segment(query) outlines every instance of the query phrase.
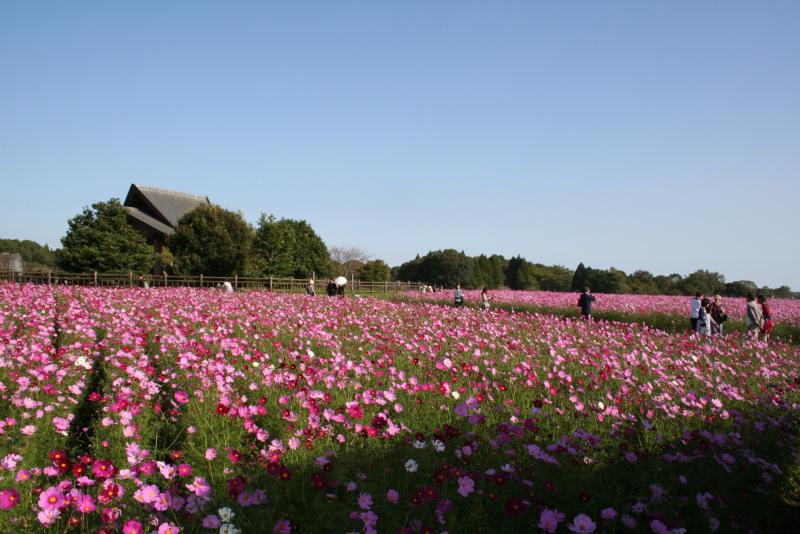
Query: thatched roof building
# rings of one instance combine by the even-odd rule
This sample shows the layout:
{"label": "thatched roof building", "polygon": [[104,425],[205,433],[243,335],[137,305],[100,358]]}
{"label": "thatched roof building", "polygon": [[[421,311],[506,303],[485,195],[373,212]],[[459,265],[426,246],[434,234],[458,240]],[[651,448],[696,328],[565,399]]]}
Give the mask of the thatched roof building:
{"label": "thatched roof building", "polygon": [[208,197],[178,192],[157,188],[132,184],[124,201],[124,206],[128,213],[128,220],[131,225],[144,235],[156,251],[160,252],[167,236],[173,234],[180,218],[202,204],[210,204]]}

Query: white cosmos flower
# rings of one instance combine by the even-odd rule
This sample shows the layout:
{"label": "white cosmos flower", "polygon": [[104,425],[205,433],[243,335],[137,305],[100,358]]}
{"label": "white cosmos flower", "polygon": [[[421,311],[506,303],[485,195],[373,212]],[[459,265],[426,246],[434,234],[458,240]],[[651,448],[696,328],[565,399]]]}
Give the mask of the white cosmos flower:
{"label": "white cosmos flower", "polygon": [[405,462],[405,467],[407,471],[407,472],[412,473],[416,472],[418,469],[418,464],[415,460],[411,459],[410,459]]}
{"label": "white cosmos flower", "polygon": [[426,444],[424,441],[418,440],[414,440],[412,444],[415,449],[421,449],[425,448]]}
{"label": "white cosmos flower", "polygon": [[432,444],[433,448],[439,453],[444,452],[445,448],[445,446],[443,442],[437,439],[433,439]]}
{"label": "white cosmos flower", "polygon": [[220,519],[223,523],[227,523],[231,521],[235,517],[235,513],[228,507],[223,507],[218,510],[218,514]]}

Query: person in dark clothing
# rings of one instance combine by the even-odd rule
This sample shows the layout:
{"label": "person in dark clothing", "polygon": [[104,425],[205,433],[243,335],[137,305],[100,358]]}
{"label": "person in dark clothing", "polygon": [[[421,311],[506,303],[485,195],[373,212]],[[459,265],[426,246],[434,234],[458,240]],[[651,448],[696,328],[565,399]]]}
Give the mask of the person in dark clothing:
{"label": "person in dark clothing", "polygon": [[581,314],[582,318],[587,318],[587,319],[591,317],[592,305],[596,300],[596,296],[591,295],[591,291],[588,287],[583,290],[580,296],[578,301],[578,305],[581,309]]}
{"label": "person in dark clothing", "polygon": [[343,285],[336,286],[336,296],[337,294],[339,298],[344,298],[345,296],[345,284],[341,284]]}
{"label": "person in dark clothing", "polygon": [[336,296],[337,292],[337,287],[333,280],[329,279],[326,287],[327,295],[330,297]]}

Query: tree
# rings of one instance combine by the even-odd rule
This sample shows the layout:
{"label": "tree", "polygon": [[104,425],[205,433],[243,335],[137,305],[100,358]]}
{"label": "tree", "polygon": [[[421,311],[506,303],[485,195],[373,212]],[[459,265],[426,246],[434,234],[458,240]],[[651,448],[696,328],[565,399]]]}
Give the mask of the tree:
{"label": "tree", "polygon": [[335,246],[330,248],[330,261],[337,274],[350,278],[358,271],[360,267],[368,261],[369,257],[365,251],[356,247],[351,247]]}
{"label": "tree", "polygon": [[90,207],[85,207],[82,212],[69,220],[67,233],[61,240],[63,248],[60,252],[59,262],[62,269],[73,272],[89,272],[94,271],[106,273],[148,272],[152,269],[157,257],[153,249],[142,235],[127,223],[127,213],[118,199],[114,198],[106,202],[97,202]]}
{"label": "tree", "polygon": [[176,267],[179,273],[196,275],[203,274],[211,276],[230,276],[234,274],[244,274],[249,267],[253,230],[240,213],[227,210],[215,205],[201,205],[181,218],[174,234],[168,238],[167,243],[176,260]]}
{"label": "tree", "polygon": [[572,278],[571,287],[572,291],[581,291],[587,286],[588,276],[587,269],[581,261],[577,267]]}
{"label": "tree", "polygon": [[643,270],[638,270],[628,276],[628,283],[633,293],[638,294],[657,294],[659,290],[654,280],[653,276],[650,272]]}
{"label": "tree", "polygon": [[790,287],[786,285],[773,289],[772,293],[775,298],[793,298],[793,293]]}
{"label": "tree", "polygon": [[431,251],[422,258],[418,257],[413,260],[402,265],[397,270],[397,279],[405,281],[417,281],[432,285],[440,285],[446,287],[454,287],[457,283],[466,288],[475,288],[480,281],[476,279],[475,266],[474,260],[463,253],[452,249],[445,250]]}
{"label": "tree", "polygon": [[382,282],[390,280],[391,276],[391,269],[383,260],[377,259],[365,263],[358,269],[358,278],[363,281]]}
{"label": "tree", "polygon": [[683,294],[692,294],[699,292],[705,295],[713,295],[719,293],[725,289],[725,281],[724,276],[719,273],[705,270],[698,270],[685,277],[681,282],[680,289]]}
{"label": "tree", "polygon": [[302,278],[314,276],[324,277],[330,274],[331,269],[326,245],[307,222],[302,220],[282,219],[278,220],[272,215],[261,214],[253,243],[253,256],[257,271],[264,276],[293,277]]}
{"label": "tree", "polygon": [[751,281],[741,280],[739,281],[735,281],[725,284],[722,293],[727,296],[736,297],[745,297],[748,293],[757,294],[757,285]]}
{"label": "tree", "polygon": [[290,221],[286,220],[277,221],[273,215],[268,216],[262,213],[257,226],[253,243],[253,252],[254,260],[258,265],[257,270],[264,276],[290,277],[294,272],[294,259],[296,247],[296,238],[294,228]]}
{"label": "tree", "polygon": [[519,290],[532,290],[539,289],[538,280],[535,278],[532,264],[520,256],[509,259],[506,271],[506,285],[512,289]]}
{"label": "tree", "polygon": [[422,259],[418,253],[414,259],[404,263],[397,267],[393,268],[393,276],[396,280],[403,281],[410,281],[414,282],[421,281],[420,272],[420,268],[422,263]]}

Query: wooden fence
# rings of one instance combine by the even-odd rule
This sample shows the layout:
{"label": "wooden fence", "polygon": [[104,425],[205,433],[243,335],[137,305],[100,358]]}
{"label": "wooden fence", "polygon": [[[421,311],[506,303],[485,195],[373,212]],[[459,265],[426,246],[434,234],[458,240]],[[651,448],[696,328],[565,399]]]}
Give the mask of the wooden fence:
{"label": "wooden fence", "polygon": [[[309,279],[269,277],[240,277],[235,275],[231,277],[197,276],[170,276],[166,274],[160,276],[152,275],[144,275],[143,280],[150,287],[183,287],[214,288],[219,287],[227,280],[238,290],[255,289],[286,292],[305,292]],[[21,283],[115,287],[130,287],[140,285],[140,277],[132,273],[122,274],[42,272],[26,272],[0,271],[0,281],[11,281]],[[403,292],[419,288],[419,283],[411,282],[370,282],[350,279],[347,284],[347,294],[366,294]],[[325,294],[327,279],[317,279],[316,284],[316,294]]]}

